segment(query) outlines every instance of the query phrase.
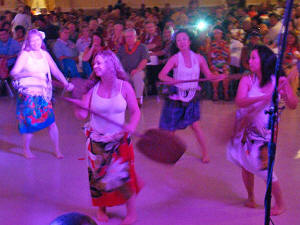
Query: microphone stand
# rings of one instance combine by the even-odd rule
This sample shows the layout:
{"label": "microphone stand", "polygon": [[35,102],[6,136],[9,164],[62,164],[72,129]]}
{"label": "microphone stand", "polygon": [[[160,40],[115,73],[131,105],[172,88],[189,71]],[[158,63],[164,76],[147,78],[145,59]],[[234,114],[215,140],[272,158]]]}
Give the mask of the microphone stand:
{"label": "microphone stand", "polygon": [[279,54],[276,63],[275,74],[276,80],[275,87],[272,98],[272,105],[270,109],[266,114],[270,114],[269,121],[269,128],[271,131],[271,138],[268,145],[268,169],[267,184],[265,198],[265,225],[269,225],[270,223],[271,196],[272,190],[272,177],[276,151],[277,133],[276,129],[278,122],[278,89],[279,75],[282,62],[286,46],[286,42],[288,31],[288,27],[291,15],[292,6],[293,4],[293,0],[287,0],[286,5],[284,16],[283,26],[284,30],[284,33],[279,35],[278,46],[279,47],[278,54]]}

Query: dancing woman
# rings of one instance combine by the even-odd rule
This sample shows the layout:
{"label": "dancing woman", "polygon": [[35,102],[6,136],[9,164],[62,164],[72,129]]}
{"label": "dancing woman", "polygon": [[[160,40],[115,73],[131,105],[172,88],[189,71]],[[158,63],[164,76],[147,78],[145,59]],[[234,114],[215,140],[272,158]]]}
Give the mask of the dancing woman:
{"label": "dancing woman", "polygon": [[[98,215],[99,221],[107,221],[108,217],[105,212],[107,207],[126,203],[127,209],[127,215],[122,224],[131,224],[136,220],[135,201],[136,194],[139,190],[134,167],[134,154],[131,140],[128,134],[135,130],[140,118],[140,112],[134,91],[130,84],[125,80],[126,74],[116,55],[111,50],[99,51],[94,60],[94,77],[97,81],[96,85],[80,100],[76,99],[68,99],[84,108],[88,108],[95,113],[91,113],[89,122],[86,126],[89,180],[93,206],[99,206]],[[80,119],[85,119],[88,115],[88,111],[81,108],[76,108],[75,113],[76,117]],[[100,114],[119,124],[123,125],[123,129],[97,115]],[[129,121],[125,124],[125,112],[128,106],[130,117]]]}
{"label": "dancing woman", "polygon": [[59,145],[59,136],[58,129],[56,124],[51,100],[52,98],[52,88],[51,73],[61,82],[62,82],[67,91],[71,91],[74,86],[66,80],[47,51],[43,42],[44,34],[35,29],[29,31],[24,42],[23,50],[21,51],[13,68],[10,73],[14,77],[16,85],[18,89],[17,108],[17,117],[19,130],[23,137],[23,142],[24,156],[27,158],[35,158],[34,154],[30,151],[30,144],[33,134],[38,131],[48,127],[50,136],[55,146],[55,154],[57,158],[63,158],[63,155],[60,150]]}
{"label": "dancing woman", "polygon": [[[276,55],[268,47],[261,45],[257,45],[251,52],[249,63],[251,74],[242,78],[239,85],[235,102],[239,108],[236,113],[236,118],[234,135],[229,144],[227,149],[228,159],[242,168],[242,178],[248,194],[248,198],[245,205],[252,208],[256,207],[254,195],[254,174],[267,181],[267,169],[268,155],[267,150],[271,135],[270,130],[267,129],[269,119],[269,115],[264,112],[270,108],[271,98],[275,85],[275,76],[274,76],[276,60]],[[295,109],[297,105],[297,98],[291,88],[287,79],[282,76],[279,80],[279,92],[281,97],[289,108]],[[271,215],[280,215],[284,210],[284,203],[282,197],[281,190],[277,176],[273,172],[273,177],[272,190],[275,201],[275,205],[271,210]]]}
{"label": "dancing woman", "polygon": [[[191,36],[187,30],[179,30],[175,35],[174,43],[173,43],[172,48],[175,54],[170,58],[162,70],[159,74],[159,79],[174,85],[177,89],[175,93],[166,98],[161,115],[159,128],[174,132],[179,129],[184,129],[189,126],[191,127],[202,149],[202,162],[206,163],[209,162],[209,157],[207,152],[207,148],[202,131],[199,126],[200,114],[200,104],[197,92],[199,88],[198,82],[178,83],[183,80],[199,79],[200,71],[208,78],[213,78],[217,77],[222,80],[223,76],[215,76],[209,69],[205,58],[191,50]],[[168,73],[173,69],[173,77],[168,76]]]}

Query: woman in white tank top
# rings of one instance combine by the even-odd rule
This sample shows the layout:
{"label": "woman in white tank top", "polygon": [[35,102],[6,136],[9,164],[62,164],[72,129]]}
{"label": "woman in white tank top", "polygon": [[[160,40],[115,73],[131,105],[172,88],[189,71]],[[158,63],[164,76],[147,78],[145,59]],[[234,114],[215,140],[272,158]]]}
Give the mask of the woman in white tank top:
{"label": "woman in white tank top", "polygon": [[[172,56],[159,74],[159,79],[163,81],[168,82],[176,87],[176,92],[167,98],[163,107],[159,126],[160,128],[174,132],[179,129],[184,129],[189,126],[191,127],[202,149],[202,162],[206,163],[210,161],[208,156],[207,148],[202,131],[198,125],[200,118],[200,108],[199,99],[197,96],[197,92],[200,88],[197,82],[180,83],[179,81],[184,80],[199,79],[200,71],[208,78],[215,78],[217,75],[212,74],[208,67],[207,63],[203,56],[197,54],[191,50],[191,36],[187,30],[179,30],[175,35],[175,41],[172,47],[177,49],[177,53]],[[173,77],[168,76],[168,73],[173,69]],[[217,77],[221,80],[223,76]]]}
{"label": "woman in white tank top", "polygon": [[[244,205],[252,208],[256,207],[254,195],[254,174],[267,181],[267,165],[268,155],[267,150],[271,135],[268,127],[269,115],[264,112],[270,107],[271,99],[275,84],[275,78],[273,75],[275,71],[276,55],[268,47],[260,45],[254,48],[251,53],[249,63],[252,74],[244,77],[240,81],[235,102],[239,108],[236,113],[235,132],[227,148],[227,155],[229,160],[242,168],[242,175],[245,186],[248,193],[248,198]],[[290,108],[296,108],[298,100],[285,77],[280,77],[279,82],[279,92],[285,103]],[[285,209],[278,180],[274,172],[273,176],[272,189],[275,201],[275,205],[271,210],[271,215],[280,215]]]}
{"label": "woman in white tank top", "polygon": [[50,136],[55,146],[55,154],[57,158],[64,158],[59,147],[59,135],[55,120],[51,99],[52,97],[52,90],[51,73],[62,83],[69,92],[74,88],[73,84],[68,83],[64,76],[57,67],[54,61],[46,50],[43,42],[44,34],[37,30],[34,29],[29,31],[24,42],[23,50],[20,53],[13,68],[10,73],[14,78],[14,86],[18,89],[17,108],[17,117],[19,130],[23,137],[24,154],[26,158],[35,158],[30,149],[30,144],[33,134],[33,133],[48,127]]}
{"label": "woman in white tank top", "polygon": [[[83,98],[82,100],[70,99],[69,100],[88,108],[96,114],[91,114],[89,123],[86,126],[88,165],[90,187],[93,205],[99,207],[97,216],[100,221],[108,221],[108,217],[106,214],[106,207],[120,205],[126,203],[127,209],[127,215],[123,222],[125,224],[131,224],[136,220],[135,201],[135,196],[139,192],[140,188],[137,182],[134,166],[134,154],[131,140],[128,134],[135,130],[140,118],[140,112],[134,91],[130,84],[124,80],[126,74],[119,61],[113,52],[106,50],[98,53],[94,60],[94,75],[98,82]],[[75,113],[78,118],[83,119],[88,116],[88,111],[77,108]],[[96,115],[100,114],[124,127],[122,128],[111,123]],[[129,122],[125,122],[125,112],[128,106],[130,114]]]}

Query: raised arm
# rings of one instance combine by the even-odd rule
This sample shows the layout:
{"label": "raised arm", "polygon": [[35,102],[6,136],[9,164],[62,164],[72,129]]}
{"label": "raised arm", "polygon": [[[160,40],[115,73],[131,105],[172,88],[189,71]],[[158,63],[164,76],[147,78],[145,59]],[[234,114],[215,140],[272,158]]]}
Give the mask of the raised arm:
{"label": "raised arm", "polygon": [[251,81],[249,77],[250,76],[244,76],[240,81],[238,88],[237,93],[235,100],[236,105],[241,108],[247,107],[253,105],[254,103],[261,102],[263,103],[265,100],[265,104],[267,104],[267,102],[271,101],[272,92],[266,94],[261,96],[253,97],[249,97],[248,94],[249,91],[251,86]]}
{"label": "raised arm", "polygon": [[82,60],[85,61],[85,62],[90,60],[93,54],[94,49],[94,45],[93,44],[90,48],[88,47],[85,49],[82,57]]}
{"label": "raised arm", "polygon": [[128,82],[124,81],[123,87],[125,92],[125,97],[128,107],[130,115],[130,117],[128,123],[123,127],[129,132],[133,132],[135,131],[137,126],[140,119],[140,110],[138,106],[136,98],[135,93],[132,87]]}
{"label": "raised arm", "polygon": [[88,93],[83,96],[82,99],[66,98],[65,99],[70,102],[74,103],[75,107],[74,108],[75,117],[78,119],[82,119],[80,120],[86,119],[89,113],[88,108],[89,110],[91,98],[93,90],[93,88],[91,88]]}

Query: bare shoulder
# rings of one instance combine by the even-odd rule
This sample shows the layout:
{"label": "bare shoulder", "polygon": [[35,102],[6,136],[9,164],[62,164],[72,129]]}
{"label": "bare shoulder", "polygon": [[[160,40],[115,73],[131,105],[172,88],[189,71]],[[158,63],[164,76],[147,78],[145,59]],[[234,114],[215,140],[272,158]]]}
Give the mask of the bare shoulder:
{"label": "bare shoulder", "polygon": [[19,54],[18,58],[19,57],[25,57],[29,56],[29,52],[24,50],[22,50]]}
{"label": "bare shoulder", "polygon": [[85,101],[89,101],[89,100],[91,97],[94,89],[96,85],[95,85],[91,88],[90,88],[88,92],[82,96],[82,100]]}
{"label": "bare shoulder", "polygon": [[246,75],[242,77],[239,83],[239,86],[250,87],[252,82],[251,79],[251,75]]}
{"label": "bare shoulder", "polygon": [[127,81],[123,80],[125,81],[121,81],[123,82],[122,86],[123,84],[122,89],[122,90],[126,91],[126,93],[129,91],[133,90],[133,88],[131,84]]}
{"label": "bare shoulder", "polygon": [[48,52],[48,51],[41,49],[42,54],[47,57],[51,57],[49,53]]}
{"label": "bare shoulder", "polygon": [[171,56],[169,60],[168,59],[168,63],[172,64],[173,65],[177,66],[178,62],[178,54],[174,54],[176,55]]}
{"label": "bare shoulder", "polygon": [[243,75],[240,81],[240,82],[245,83],[249,83],[249,85],[251,81],[251,77],[250,76],[252,75],[245,75],[244,77]]}

